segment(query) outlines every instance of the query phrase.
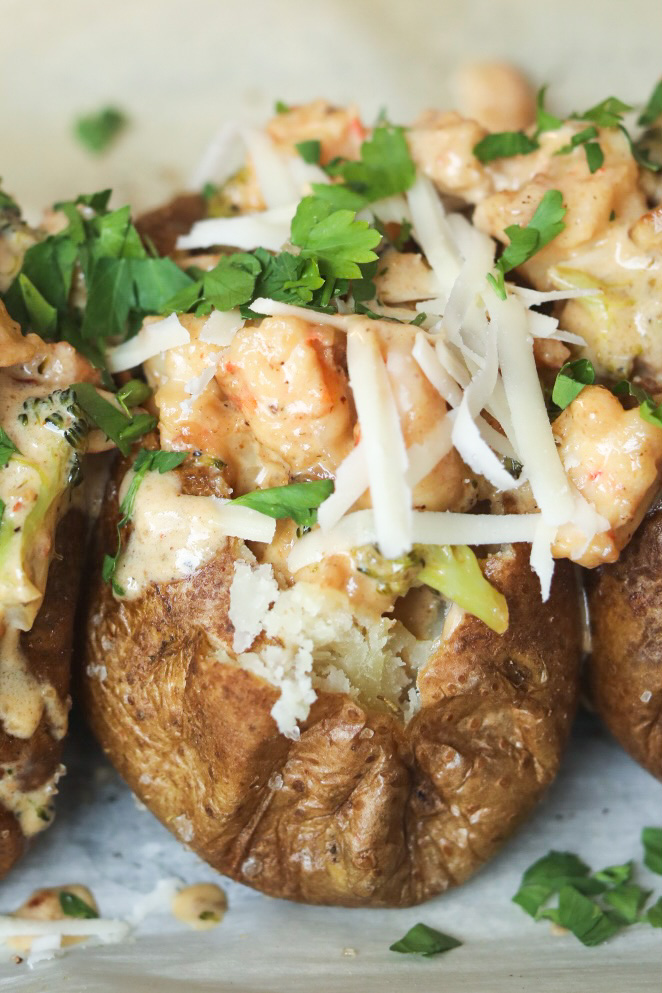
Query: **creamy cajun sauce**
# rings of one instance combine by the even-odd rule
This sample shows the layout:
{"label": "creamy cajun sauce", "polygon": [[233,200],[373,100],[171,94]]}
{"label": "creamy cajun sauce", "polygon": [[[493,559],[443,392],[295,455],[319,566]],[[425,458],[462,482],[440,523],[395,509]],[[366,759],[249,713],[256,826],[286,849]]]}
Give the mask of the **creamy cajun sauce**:
{"label": "creamy cajun sauce", "polygon": [[[137,596],[151,582],[165,582],[190,576],[224,547],[227,540],[226,532],[218,512],[223,503],[216,498],[181,494],[179,479],[175,473],[147,472],[137,492],[132,520],[132,532],[115,574],[116,581],[129,599]],[[123,481],[120,493],[120,500],[124,497],[133,477],[130,471]]]}
{"label": "creamy cajun sauce", "polygon": [[20,631],[9,626],[0,640],[0,722],[6,733],[19,738],[28,739],[34,734],[45,710],[51,735],[58,741],[66,734],[68,705],[62,701],[50,683],[37,680],[29,670],[28,663],[20,645]]}
{"label": "creamy cajun sauce", "polygon": [[171,907],[173,915],[180,921],[197,930],[206,930],[217,926],[222,920],[227,909],[227,898],[223,890],[214,883],[198,883],[183,888],[173,897]]}
{"label": "creamy cajun sauce", "polygon": [[29,791],[22,791],[17,781],[17,774],[16,764],[8,763],[0,767],[0,803],[17,818],[24,836],[30,837],[44,830],[53,819],[53,799],[57,792],[57,783],[66,771],[64,765],[59,765],[52,777],[36,789]]}

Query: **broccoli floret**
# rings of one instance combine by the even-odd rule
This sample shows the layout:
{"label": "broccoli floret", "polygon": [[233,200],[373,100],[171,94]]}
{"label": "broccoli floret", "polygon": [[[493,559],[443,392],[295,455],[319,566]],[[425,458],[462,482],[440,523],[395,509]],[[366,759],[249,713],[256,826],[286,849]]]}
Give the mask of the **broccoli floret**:
{"label": "broccoli floret", "polygon": [[11,425],[3,425],[18,447],[0,473],[0,505],[3,509],[0,525],[0,611],[22,630],[28,630],[38,609],[44,589],[54,542],[54,534],[60,509],[66,492],[81,481],[81,460],[86,449],[89,424],[71,389],[56,391],[45,397],[31,397],[23,403],[13,432]]}

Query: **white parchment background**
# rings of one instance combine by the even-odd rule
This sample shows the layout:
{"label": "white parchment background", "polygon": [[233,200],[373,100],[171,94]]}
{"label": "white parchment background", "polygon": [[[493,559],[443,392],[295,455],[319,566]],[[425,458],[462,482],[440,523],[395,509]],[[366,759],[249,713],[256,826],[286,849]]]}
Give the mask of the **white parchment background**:
{"label": "white parchment background", "polygon": [[[186,5],[182,0],[0,0],[0,169],[6,188],[34,210],[56,199],[107,186],[140,207],[156,204],[182,183],[217,126],[230,116],[260,122],[279,98],[291,103],[322,94],[339,103],[356,100],[369,119],[384,105],[395,119],[406,121],[425,106],[449,104],[453,69],[470,58],[509,57],[550,87],[553,108],[568,112],[612,93],[632,102],[645,98],[662,69],[662,4],[657,0],[558,0],[553,5],[525,0],[465,0],[457,3],[428,0],[197,0]],[[417,993],[660,993],[662,934],[640,925],[596,949],[585,949],[571,937],[556,937],[509,902],[524,868],[551,847],[574,850],[595,866],[640,857],[640,827],[662,822],[662,789],[588,721],[575,736],[561,775],[536,815],[513,843],[468,885],[422,908],[403,911],[356,911],[302,907],[264,898],[238,885],[227,884],[231,908],[220,929],[202,935],[186,931],[167,914],[146,918],[133,944],[83,949],[29,972],[24,966],[0,965],[0,990],[36,993],[189,993],[358,993],[390,990]],[[213,872],[176,842],[129,794],[79,731],[69,746],[71,773],[63,785],[56,824],[0,888],[0,910],[12,910],[36,886],[79,881],[92,887],[106,916],[121,916],[161,878],[177,875],[187,882],[214,878]],[[75,115],[114,101],[131,115],[133,126],[112,152],[99,160],[89,157],[70,137]],[[387,952],[388,945],[419,919],[464,939],[465,946],[435,960],[414,960]],[[643,875],[641,879],[662,890],[662,878]],[[358,951],[353,959],[341,954],[346,946]]]}

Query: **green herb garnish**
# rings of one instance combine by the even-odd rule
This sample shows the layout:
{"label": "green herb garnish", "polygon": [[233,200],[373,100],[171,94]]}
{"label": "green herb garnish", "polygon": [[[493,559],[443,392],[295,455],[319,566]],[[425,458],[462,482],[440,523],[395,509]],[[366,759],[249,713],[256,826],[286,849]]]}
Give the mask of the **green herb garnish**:
{"label": "green herb garnish", "polygon": [[273,518],[291,518],[301,528],[311,528],[316,520],[316,512],[321,503],[333,492],[334,485],[332,480],[326,479],[312,482],[295,483],[284,486],[253,491],[234,499],[232,503],[249,507]]}
{"label": "green herb garnish", "polygon": [[644,920],[653,927],[658,928],[662,928],[662,895],[649,909],[646,914]]}
{"label": "green herb garnish", "polygon": [[[569,852],[550,851],[549,853],[530,866],[523,875],[521,885],[512,900],[534,918],[538,916],[540,910],[550,897],[566,885],[578,885],[587,888],[590,869],[578,856]],[[596,892],[604,887],[598,881]]]}
{"label": "green herb garnish", "polygon": [[563,219],[567,211],[563,205],[561,192],[557,190],[548,190],[544,195],[530,221],[526,226],[512,225],[504,230],[510,241],[496,264],[497,275],[488,274],[487,278],[490,284],[501,299],[506,299],[505,274],[527,261],[558,235],[565,227]]}
{"label": "green herb garnish", "polygon": [[122,549],[122,531],[132,517],[135,505],[136,495],[145,476],[148,471],[157,471],[162,474],[179,466],[188,456],[189,452],[154,451],[141,449],[134,462],[132,468],[134,474],[126,493],[119,507],[121,517],[117,524],[117,550],[113,556],[106,554],[103,561],[102,574],[104,581],[111,582],[114,591],[118,596],[123,596],[125,591],[114,581],[114,576]]}
{"label": "green herb garnish", "polygon": [[543,911],[541,916],[570,931],[586,946],[594,946],[602,943],[612,937],[623,925],[613,912],[603,909],[573,886],[568,885],[561,887],[558,907]]}
{"label": "green herb garnish", "polygon": [[59,894],[59,901],[62,912],[69,917],[81,919],[96,919],[100,916],[97,911],[79,897],[70,891],[62,890]]}
{"label": "green herb garnish", "polygon": [[319,140],[307,140],[296,144],[296,147],[302,159],[309,164],[319,164],[321,152],[321,144]]}
{"label": "green herb garnish", "polygon": [[12,455],[19,453],[19,450],[12,440],[0,425],[0,468],[4,468],[9,461]]}
{"label": "green herb garnish", "polygon": [[316,195],[331,198],[340,195],[338,191],[353,195],[349,202],[335,205],[357,210],[372,202],[406,191],[413,184],[416,177],[416,169],[410,155],[405,136],[404,128],[389,124],[375,127],[370,137],[361,145],[360,160],[335,160],[325,167],[328,173],[343,180],[343,186],[314,184],[313,190]]}
{"label": "green herb garnish", "polygon": [[[76,200],[56,204],[56,208],[66,215],[69,225],[65,230],[30,247],[25,254],[21,270],[6,292],[4,301],[12,317],[20,323],[23,331],[36,330],[45,338],[68,341],[97,365],[103,367],[105,342],[110,336],[120,341],[138,329],[147,314],[161,313],[163,305],[177,293],[190,286],[193,280],[170,259],[149,257],[131,220],[128,206],[110,212],[107,208],[110,190],[79,196]],[[86,291],[86,304],[76,303],[72,288],[76,268],[83,274]],[[88,208],[86,216],[80,213],[83,207]]]}
{"label": "green herb garnish", "polygon": [[445,952],[462,945],[462,942],[423,923],[417,923],[400,939],[392,944],[388,950],[406,954],[416,954],[425,957],[430,957]]}
{"label": "green herb garnish", "polygon": [[99,394],[96,388],[91,383],[76,383],[72,387],[78,403],[92,423],[102,431],[108,439],[114,442],[125,457],[129,454],[132,443],[155,427],[158,419],[146,413],[131,415],[119,409]]}
{"label": "green herb garnish", "polygon": [[644,863],[652,872],[662,875],[662,828],[654,827],[644,827],[641,838],[644,849]]}
{"label": "green herb garnish", "polygon": [[86,115],[77,120],[75,126],[75,134],[82,145],[92,152],[98,154],[108,149],[128,124],[128,118],[121,110],[111,106],[92,114]]}
{"label": "green herb garnish", "polygon": [[[611,387],[611,391],[616,395],[629,395],[633,397],[639,405],[639,413],[643,420],[662,428],[662,404],[656,405],[655,401],[651,395],[645,389],[630,382],[623,380]],[[662,840],[660,846],[662,851]],[[662,853],[661,855],[661,865],[662,863]],[[658,829],[649,829],[653,831]]]}
{"label": "green herb garnish", "polygon": [[531,138],[522,131],[506,131],[489,134],[473,147],[473,153],[483,164],[502,158],[529,154],[539,148],[539,144],[535,138]]}
{"label": "green herb garnish", "polygon": [[637,123],[641,126],[647,127],[655,123],[662,114],[662,79],[656,85],[644,109],[638,118]]}
{"label": "green herb garnish", "polygon": [[555,405],[563,410],[578,396],[586,385],[592,385],[595,381],[595,371],[591,362],[587,359],[577,359],[564,364],[556,377],[552,393],[552,399]]}

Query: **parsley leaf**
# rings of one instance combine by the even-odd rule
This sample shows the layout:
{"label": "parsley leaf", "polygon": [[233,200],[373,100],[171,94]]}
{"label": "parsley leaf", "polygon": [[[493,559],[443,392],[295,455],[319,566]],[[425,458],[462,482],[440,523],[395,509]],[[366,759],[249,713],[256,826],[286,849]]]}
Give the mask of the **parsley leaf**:
{"label": "parsley leaf", "polygon": [[580,114],[576,113],[571,115],[571,119],[591,121],[599,127],[606,128],[620,127],[624,114],[634,108],[614,97],[609,97]]}
{"label": "parsley leaf", "polygon": [[483,163],[487,163],[499,158],[510,157],[529,154],[539,148],[539,144],[536,139],[528,136],[522,131],[505,131],[489,134],[473,147],[473,154]]}
{"label": "parsley leaf", "polygon": [[567,211],[563,205],[561,192],[557,190],[547,190],[527,226],[523,228],[519,225],[511,225],[504,230],[510,241],[496,264],[497,276],[488,273],[488,280],[497,294],[502,299],[506,299],[505,274],[525,262],[543,248],[561,232],[565,226],[563,219]]}
{"label": "parsley leaf", "polygon": [[106,150],[126,127],[128,123],[128,118],[123,112],[115,107],[110,106],[102,109],[98,112],[80,117],[75,124],[75,133],[80,143],[93,153],[98,154]]}
{"label": "parsley leaf", "polygon": [[[29,248],[24,257],[21,271],[3,296],[7,309],[25,331],[34,329],[47,338],[69,341],[98,365],[103,366],[103,342],[110,335],[121,340],[138,328],[148,313],[160,313],[164,304],[175,295],[188,289],[194,280],[168,258],[149,257],[131,220],[128,206],[108,212],[109,189],[97,193],[79,196],[76,200],[55,204],[70,220],[67,228]],[[84,278],[86,291],[86,303],[84,308],[72,293],[73,277],[78,266]]]}
{"label": "parsley leaf", "polygon": [[301,200],[292,223],[291,234],[292,242],[301,248],[301,255],[305,258],[315,258],[323,275],[327,278],[361,278],[362,274],[359,264],[378,260],[373,250],[381,240],[381,235],[365,221],[356,220],[352,210],[333,210],[328,203],[318,197],[310,196]]}
{"label": "parsley leaf", "polygon": [[423,923],[417,923],[400,939],[392,944],[388,950],[406,954],[416,954],[427,957],[446,952],[462,945],[462,942]]}
{"label": "parsley leaf", "polygon": [[635,398],[639,405],[639,413],[643,420],[662,428],[662,403],[658,406],[651,395],[643,388],[624,380],[612,386],[611,390],[616,396],[625,395],[629,395]]}
{"label": "parsley leaf", "polygon": [[641,838],[644,849],[644,864],[653,872],[662,875],[662,828],[654,827],[644,827]]}
{"label": "parsley leaf", "polygon": [[658,898],[655,904],[649,908],[645,917],[646,922],[650,924],[653,927],[658,928],[662,928],[662,896]]}
{"label": "parsley leaf", "polygon": [[19,209],[15,200],[8,194],[1,189],[0,190],[0,210],[18,211]]}
{"label": "parsley leaf", "polygon": [[639,116],[637,122],[641,126],[647,127],[655,123],[662,114],[662,80],[660,80],[655,87],[645,107]]}
{"label": "parsley leaf", "polygon": [[20,454],[19,450],[12,440],[0,425],[0,468],[4,468],[8,463],[13,454]]}
{"label": "parsley leaf", "polygon": [[[416,175],[416,169],[410,155],[403,128],[389,124],[385,124],[375,127],[370,137],[362,143],[359,161],[340,160],[329,164],[326,168],[331,175],[341,177],[348,189],[361,197],[362,202],[361,206],[407,190],[414,182]],[[361,209],[356,203],[350,209]],[[313,192],[318,193],[317,185]]]}
{"label": "parsley leaf", "polygon": [[597,169],[601,167],[604,161],[604,155],[598,142],[593,140],[598,137],[599,133],[595,125],[591,125],[572,136],[570,143],[557,150],[554,154],[559,155],[568,154],[577,147],[583,145],[590,173],[594,173]]}
{"label": "parsley leaf", "polygon": [[84,919],[96,919],[100,916],[97,911],[75,894],[65,890],[59,892],[59,901],[62,912],[68,917]]}
{"label": "parsley leaf", "polygon": [[610,885],[618,885],[629,881],[632,875],[633,865],[632,860],[624,864],[607,867],[594,873],[593,878]]}
{"label": "parsley leaf", "polygon": [[319,164],[321,151],[321,144],[319,140],[307,140],[296,144],[296,147],[302,159],[309,164]]}
{"label": "parsley leaf", "polygon": [[117,549],[113,556],[106,554],[103,561],[102,574],[104,581],[111,582],[115,593],[121,597],[125,591],[114,581],[114,576],[122,549],[122,531],[130,520],[133,514],[137,492],[145,476],[148,471],[157,471],[162,474],[179,466],[188,456],[190,452],[153,451],[141,449],[133,464],[133,477],[119,508],[121,517],[117,524]]}
{"label": "parsley leaf", "polygon": [[253,491],[234,499],[233,503],[249,507],[273,518],[291,518],[298,526],[308,528],[313,526],[316,520],[316,511],[319,506],[333,491],[334,485],[332,480],[326,479],[312,482],[295,483],[284,486]]}
{"label": "parsley leaf", "polygon": [[610,905],[620,920],[625,924],[631,925],[637,922],[641,911],[651,894],[652,890],[646,890],[634,883],[621,883],[604,894],[603,900]]}
{"label": "parsley leaf", "polygon": [[[538,916],[541,908],[550,897],[564,886],[569,884],[592,888],[588,879],[590,869],[578,856],[569,852],[552,851],[534,863],[524,872],[520,886],[512,900],[534,918]],[[597,891],[601,890],[601,885],[597,883]]]}
{"label": "parsley leaf", "polygon": [[92,384],[83,382],[72,385],[78,403],[88,417],[108,438],[114,442],[121,453],[127,457],[133,442],[156,426],[157,420],[151,415],[142,413],[132,416],[126,414],[100,395]]}
{"label": "parsley leaf", "polygon": [[594,946],[602,943],[614,935],[622,925],[615,915],[608,911],[604,911],[595,903],[573,886],[568,885],[562,887],[559,894],[559,906],[552,911],[544,912],[545,916],[552,920],[560,926],[569,929],[585,946]]}
{"label": "parsley leaf", "polygon": [[587,359],[578,359],[565,363],[557,375],[552,392],[552,399],[555,405],[563,410],[578,396],[586,385],[592,385],[595,381],[595,371],[591,362]]}
{"label": "parsley leaf", "polygon": [[537,138],[542,132],[557,130],[563,125],[563,120],[547,111],[544,106],[547,88],[547,84],[538,91],[536,102],[536,131],[534,137]]}
{"label": "parsley leaf", "polygon": [[252,299],[256,279],[262,270],[260,264],[253,254],[240,252],[222,256],[216,266],[202,276],[205,300],[218,310],[229,310],[248,302]]}

